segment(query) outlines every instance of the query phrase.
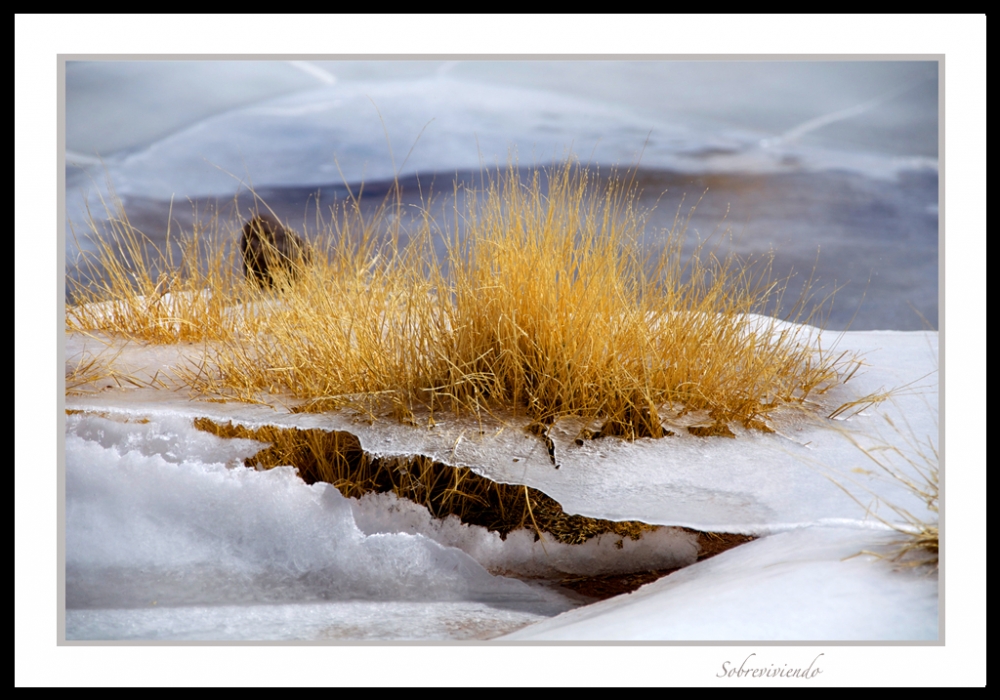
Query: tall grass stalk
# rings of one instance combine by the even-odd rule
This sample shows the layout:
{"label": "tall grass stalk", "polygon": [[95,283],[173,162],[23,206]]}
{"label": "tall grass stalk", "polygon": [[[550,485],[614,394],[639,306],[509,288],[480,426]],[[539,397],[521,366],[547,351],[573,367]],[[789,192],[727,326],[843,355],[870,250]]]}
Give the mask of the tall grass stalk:
{"label": "tall grass stalk", "polygon": [[[927,566],[934,570],[938,568],[939,550],[939,526],[937,517],[939,501],[939,455],[935,442],[929,436],[919,440],[910,428],[905,432],[894,423],[888,415],[882,416],[895,434],[892,440],[873,447],[864,447],[848,434],[851,441],[879,471],[895,480],[925,503],[932,516],[917,516],[899,506],[879,498],[903,523],[891,522],[881,517],[868,506],[865,510],[876,519],[905,536],[895,543],[891,554],[885,555],[867,551],[863,552],[910,567]],[[861,505],[860,499],[848,490],[844,489],[849,496]]]}

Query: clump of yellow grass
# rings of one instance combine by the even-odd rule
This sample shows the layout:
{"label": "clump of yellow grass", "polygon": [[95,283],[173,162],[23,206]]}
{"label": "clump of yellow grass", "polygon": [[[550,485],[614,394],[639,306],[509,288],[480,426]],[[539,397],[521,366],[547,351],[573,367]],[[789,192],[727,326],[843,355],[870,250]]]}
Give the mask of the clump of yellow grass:
{"label": "clump of yellow grass", "polygon": [[[444,217],[434,218],[429,203],[409,220],[408,244],[402,245],[404,211],[397,197],[366,217],[356,199],[336,212],[328,227],[326,252],[276,282],[275,290],[255,290],[233,275],[234,260],[223,260],[222,245],[209,249],[212,261],[194,260],[205,249],[188,239],[171,296],[190,300],[164,311],[156,302],[160,282],[147,273],[146,252],[121,211],[113,239],[102,252],[107,284],[69,309],[66,325],[73,330],[95,328],[159,343],[198,338],[213,341],[212,370],[202,367],[185,375],[201,391],[255,401],[274,393],[301,399],[307,411],[352,406],[410,421],[415,410],[481,416],[498,412],[526,415],[544,425],[568,414],[602,420],[602,435],[662,437],[664,411],[703,410],[725,435],[731,422],[762,430],[775,407],[800,401],[839,382],[840,360],[758,316],[784,289],[769,280],[767,262],[756,269],[731,256],[721,258],[699,247],[692,256],[682,256],[683,226],[664,232],[664,246],[654,259],[642,251],[646,220],[628,180],[615,174],[601,181],[595,173],[571,164],[546,172],[535,170],[524,180],[513,167],[487,177]],[[434,240],[441,235],[448,242],[443,260],[435,254]],[[242,313],[226,313],[237,304]]]}
{"label": "clump of yellow grass", "polygon": [[[100,331],[116,336],[152,343],[166,344],[220,339],[232,333],[235,327],[231,309],[250,298],[235,274],[233,246],[227,244],[228,235],[222,235],[217,215],[205,224],[197,220],[192,230],[173,237],[168,229],[164,250],[160,250],[140,231],[131,224],[120,200],[115,196],[111,205],[105,204],[105,221],[101,226],[91,214],[85,234],[93,249],[81,252],[76,263],[76,276],[67,275],[68,297],[66,325],[68,331]],[[180,250],[174,254],[174,241]]]}

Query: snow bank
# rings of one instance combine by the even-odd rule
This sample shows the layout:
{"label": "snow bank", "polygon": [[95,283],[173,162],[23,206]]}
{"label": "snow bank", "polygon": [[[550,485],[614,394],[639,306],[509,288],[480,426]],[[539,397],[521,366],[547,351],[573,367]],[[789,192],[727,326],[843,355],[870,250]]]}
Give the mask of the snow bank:
{"label": "snow bank", "polygon": [[240,460],[255,453],[262,445],[249,440],[224,440],[194,430],[184,419],[166,418],[140,423],[123,423],[96,416],[68,416],[66,483],[66,605],[70,609],[356,600],[513,602],[566,607],[557,597],[515,580],[491,576],[468,555],[419,535],[399,534],[364,535],[355,525],[350,504],[334,487],[325,484],[305,485],[290,467],[258,472],[243,468]]}
{"label": "snow bank", "polygon": [[888,555],[899,535],[815,527],[777,534],[757,540],[686,568],[631,593],[557,616],[506,636],[503,640],[745,640],[822,641],[901,640],[934,640],[938,638],[938,581],[936,572],[899,566],[861,552],[870,550]]}

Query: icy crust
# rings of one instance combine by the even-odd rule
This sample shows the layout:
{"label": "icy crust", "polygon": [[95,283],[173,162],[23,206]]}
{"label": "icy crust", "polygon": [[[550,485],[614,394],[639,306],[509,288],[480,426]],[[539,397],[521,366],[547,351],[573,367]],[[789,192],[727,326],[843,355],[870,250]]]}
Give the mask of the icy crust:
{"label": "icy crust", "polygon": [[[388,418],[375,421],[348,411],[297,415],[285,407],[208,402],[191,398],[183,391],[120,389],[105,381],[104,390],[66,397],[66,408],[135,417],[229,420],[254,428],[264,425],[346,431],[356,436],[367,453],[384,457],[422,455],[452,466],[463,466],[497,482],[532,486],[557,500],[567,513],[612,520],[639,520],[653,524],[688,527],[706,531],[765,534],[814,525],[883,529],[906,521],[883,504],[890,503],[921,519],[937,519],[918,495],[874,465],[861,448],[873,450],[903,476],[919,480],[910,463],[921,460],[921,449],[934,449],[938,428],[937,332],[878,331],[834,333],[803,327],[802,332],[829,351],[856,353],[864,363],[847,384],[831,390],[813,410],[787,414],[774,422],[775,434],[736,429],[737,439],[695,437],[679,426],[674,437],[627,442],[613,437],[578,441],[581,421],[566,418],[549,429],[554,456],[544,441],[526,431],[527,418],[483,416],[483,420],[455,419],[436,412],[432,428],[426,416],[415,415],[416,428]],[[149,375],[162,371],[170,348],[129,344],[116,359],[127,371]],[[68,341],[68,367],[101,343],[72,336]],[[894,389],[889,400],[872,409],[863,402],[840,413],[837,420],[824,417],[842,405],[869,395],[879,397]],[[186,345],[174,353],[192,353],[197,349]]]}
{"label": "icy crust", "polygon": [[566,640],[764,640],[799,641],[934,640],[938,638],[938,580],[936,572],[900,567],[865,552],[888,554],[898,534],[816,527],[786,532],[760,539],[691,566],[627,594],[559,615],[508,635],[503,640],[559,641]]}
{"label": "icy crust", "polygon": [[591,576],[684,567],[695,562],[699,551],[697,535],[675,528],[664,528],[644,533],[639,540],[607,534],[596,536],[581,544],[564,544],[543,531],[536,540],[536,533],[528,528],[512,531],[503,541],[498,533],[489,531],[482,527],[463,524],[457,516],[435,520],[426,508],[390,493],[367,495],[351,502],[358,527],[367,534],[390,532],[406,532],[423,535],[444,545],[463,550],[491,572],[526,577],[550,577],[566,574],[587,575]]}
{"label": "icy crust", "polygon": [[512,579],[493,576],[462,550],[441,545],[425,536],[399,533],[367,535],[357,528],[349,501],[328,484],[305,485],[288,466],[260,472],[243,468],[240,460],[255,453],[262,445],[251,440],[224,440],[195,430],[185,418],[165,416],[146,422],[121,422],[90,415],[67,416],[66,460],[66,605],[68,609],[314,602],[335,600],[476,601],[558,612],[570,606],[559,596]]}

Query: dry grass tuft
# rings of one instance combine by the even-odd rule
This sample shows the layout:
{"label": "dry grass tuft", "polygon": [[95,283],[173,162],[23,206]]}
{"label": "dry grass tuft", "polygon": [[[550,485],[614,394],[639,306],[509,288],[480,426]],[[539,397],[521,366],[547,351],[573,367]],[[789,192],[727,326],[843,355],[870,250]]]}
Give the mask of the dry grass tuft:
{"label": "dry grass tuft", "polygon": [[[76,262],[77,276],[66,276],[69,295],[66,317],[66,331],[101,331],[129,339],[161,344],[220,340],[231,335],[236,325],[232,307],[248,300],[244,287],[234,273],[233,248],[221,233],[217,217],[206,226],[196,225],[192,231],[177,237],[168,234],[164,250],[158,250],[145,235],[131,225],[120,201],[115,200],[114,208],[105,206],[106,224],[100,228],[92,215],[89,221],[90,230],[85,237],[90,244]],[[174,243],[180,248],[175,258]]]}
{"label": "dry grass tuft", "polygon": [[[535,171],[524,181],[514,168],[483,179],[482,189],[466,193],[467,208],[432,218],[429,203],[403,228],[402,204],[390,197],[373,215],[365,216],[357,200],[333,213],[326,249],[276,283],[277,291],[254,289],[235,274],[234,241],[196,231],[183,240],[179,265],[167,255],[156,259],[119,205],[104,238],[92,227],[101,247],[89,278],[106,282],[77,286],[67,317],[68,330],[96,329],[149,342],[205,341],[209,356],[198,366],[174,370],[203,395],[265,402],[268,394],[292,395],[314,412],[347,406],[409,422],[417,409],[483,417],[497,412],[525,414],[544,426],[567,414],[603,420],[602,434],[631,438],[664,436],[663,415],[680,410],[705,411],[713,423],[699,434],[733,436],[730,423],[767,431],[770,413],[779,406],[799,403],[841,381],[848,360],[812,345],[776,320],[757,316],[782,294],[783,286],[769,281],[769,268],[699,249],[684,259],[682,221],[663,233],[662,250],[653,260],[641,249],[645,218],[627,181],[614,174],[602,181],[588,170],[568,165],[550,172]],[[436,256],[434,240],[447,240],[445,259]],[[441,228],[450,215],[455,221],[449,232]]]}

